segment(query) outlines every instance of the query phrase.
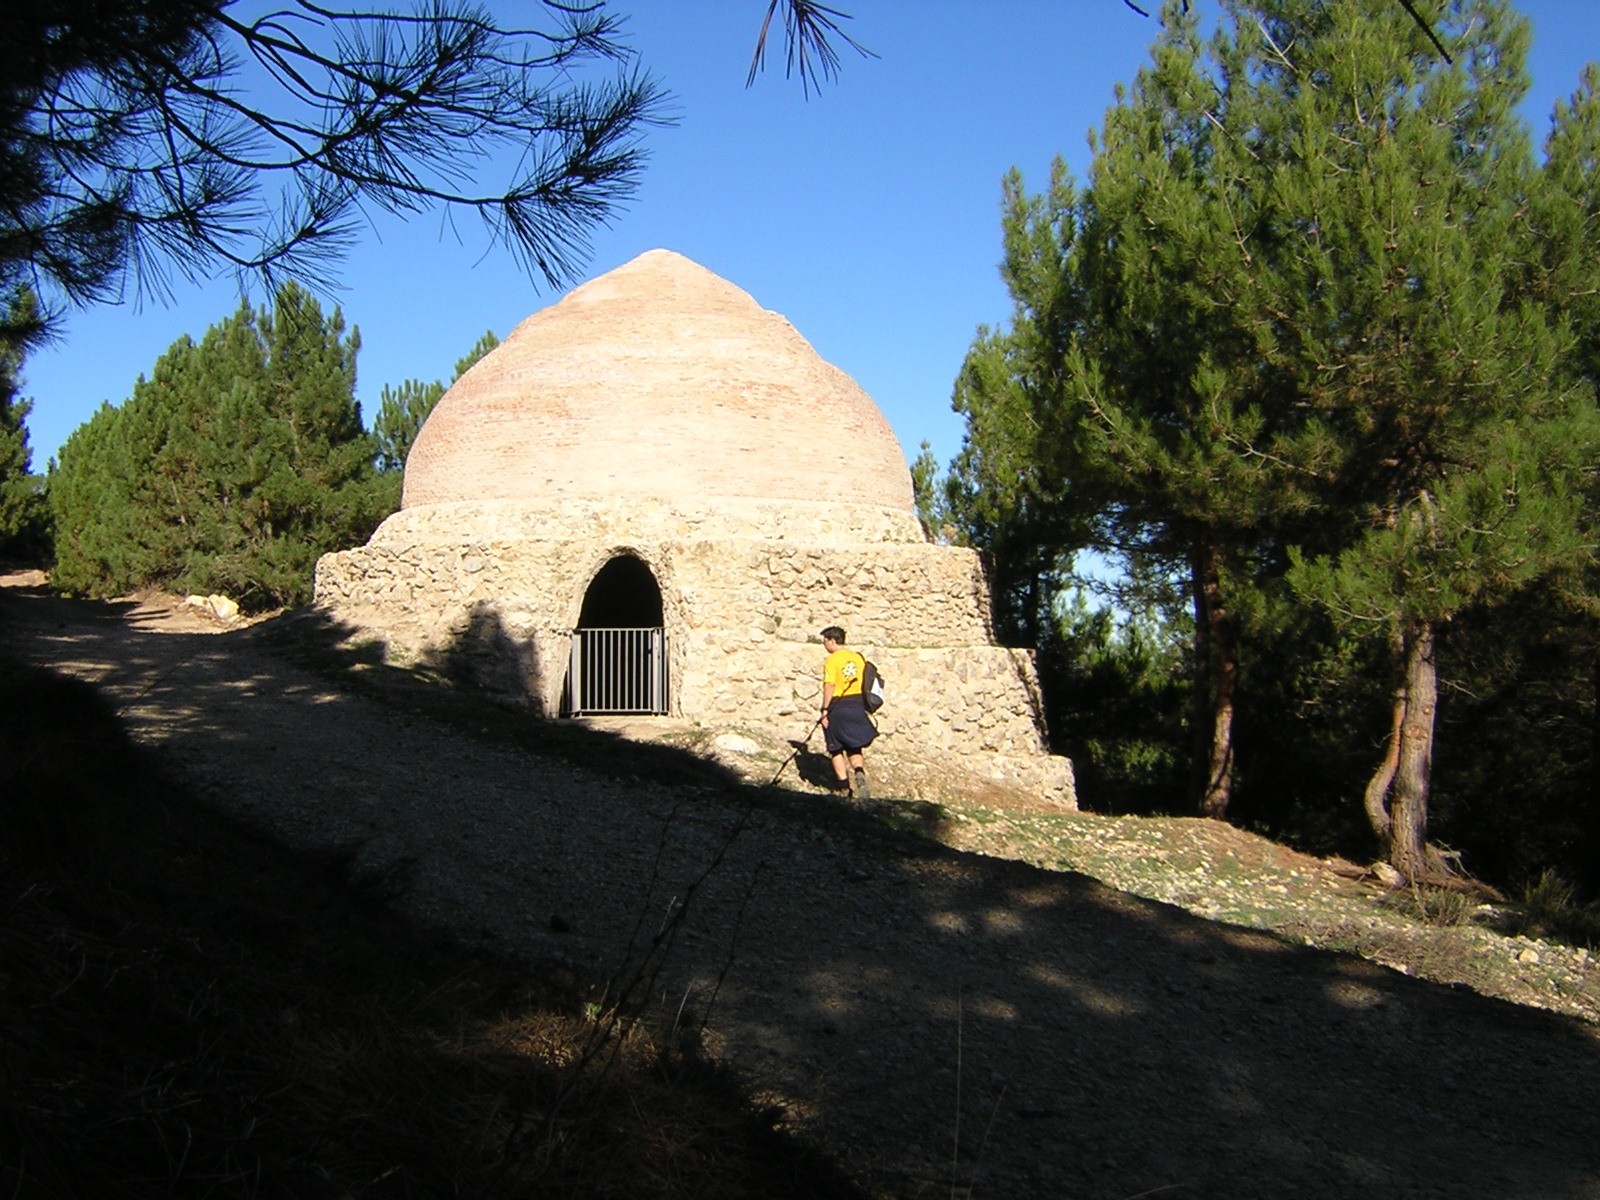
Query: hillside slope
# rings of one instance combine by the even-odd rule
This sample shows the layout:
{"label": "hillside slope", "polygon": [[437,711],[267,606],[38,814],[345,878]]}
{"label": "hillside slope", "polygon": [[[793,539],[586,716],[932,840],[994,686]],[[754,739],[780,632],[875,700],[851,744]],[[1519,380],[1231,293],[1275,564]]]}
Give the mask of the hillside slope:
{"label": "hillside slope", "polygon": [[[73,605],[12,587],[3,606],[7,638],[22,655],[98,684],[140,740],[224,809],[302,849],[345,856],[351,875],[381,883],[403,913],[461,938],[588,979],[634,984],[652,1022],[722,1062],[778,1127],[822,1148],[878,1195],[972,1194],[1017,1197],[1371,1195],[1600,1197],[1600,1130],[1593,1102],[1600,1046],[1595,1024],[1414,977],[1443,963],[1497,956],[1552,982],[1515,984],[1551,1008],[1595,1012],[1594,977],[1586,960],[1557,947],[1411,923],[1331,868],[1210,823],[1120,821],[992,804],[846,809],[790,775],[764,791],[671,747],[637,747],[600,734],[543,729],[340,651],[338,633],[302,619],[219,636],[165,625],[162,605]],[[1414,976],[1318,944],[1353,944],[1365,944]],[[769,779],[779,748],[756,749],[742,775]],[[302,665],[341,661],[341,686]],[[1495,988],[1525,975],[1495,970],[1472,982]]]}

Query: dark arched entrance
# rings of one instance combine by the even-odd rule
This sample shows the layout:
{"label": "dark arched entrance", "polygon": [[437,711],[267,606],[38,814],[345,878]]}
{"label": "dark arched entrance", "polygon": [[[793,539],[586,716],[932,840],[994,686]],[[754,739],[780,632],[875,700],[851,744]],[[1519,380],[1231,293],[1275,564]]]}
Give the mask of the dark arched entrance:
{"label": "dark arched entrance", "polygon": [[622,554],[609,560],[594,577],[586,592],[573,642],[563,703],[563,715],[622,714],[664,714],[667,710],[667,664],[661,590],[648,566],[634,555]]}

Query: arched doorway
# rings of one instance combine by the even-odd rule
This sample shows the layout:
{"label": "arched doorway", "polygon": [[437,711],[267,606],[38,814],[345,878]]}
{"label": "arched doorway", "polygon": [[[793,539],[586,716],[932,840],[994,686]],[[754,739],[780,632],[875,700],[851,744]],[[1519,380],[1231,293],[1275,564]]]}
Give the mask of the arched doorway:
{"label": "arched doorway", "polygon": [[653,574],[643,561],[630,554],[621,554],[608,561],[595,575],[585,594],[572,644],[562,714],[573,716],[608,714],[666,714],[668,699],[667,663],[662,596]]}

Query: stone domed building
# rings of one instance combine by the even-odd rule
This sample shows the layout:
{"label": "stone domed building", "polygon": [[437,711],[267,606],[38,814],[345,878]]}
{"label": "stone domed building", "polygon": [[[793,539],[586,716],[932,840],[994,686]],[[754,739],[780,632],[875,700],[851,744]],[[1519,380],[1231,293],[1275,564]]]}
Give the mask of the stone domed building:
{"label": "stone domed building", "polygon": [[816,631],[835,622],[879,665],[892,689],[872,758],[906,792],[934,795],[936,781],[971,772],[1073,805],[1071,764],[1046,750],[1031,654],[994,645],[986,584],[977,554],[928,542],[916,517],[907,462],[880,410],[847,375],[824,361],[784,318],[683,256],[657,249],[584,285],[523,322],[449,390],[422,427],[406,463],[402,505],[362,548],[325,555],[316,568],[316,604],[383,639],[393,655],[452,661],[481,683],[548,716],[654,712],[721,729],[800,737],[815,719],[822,654]]}

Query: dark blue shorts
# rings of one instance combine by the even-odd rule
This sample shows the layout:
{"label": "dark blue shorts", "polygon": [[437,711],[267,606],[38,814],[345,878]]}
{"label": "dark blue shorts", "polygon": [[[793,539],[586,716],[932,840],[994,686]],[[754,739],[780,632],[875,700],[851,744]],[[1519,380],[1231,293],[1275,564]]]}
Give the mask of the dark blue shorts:
{"label": "dark blue shorts", "polygon": [[851,752],[860,750],[870,745],[877,735],[877,731],[866,712],[860,696],[848,696],[834,701],[828,712],[828,723],[824,727],[826,750],[831,755],[844,751]]}

